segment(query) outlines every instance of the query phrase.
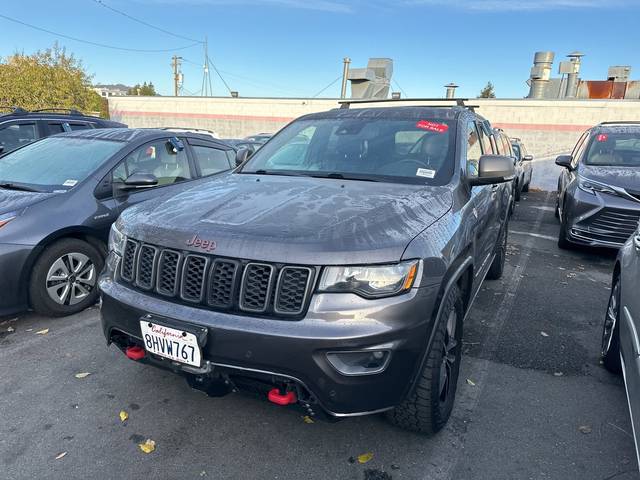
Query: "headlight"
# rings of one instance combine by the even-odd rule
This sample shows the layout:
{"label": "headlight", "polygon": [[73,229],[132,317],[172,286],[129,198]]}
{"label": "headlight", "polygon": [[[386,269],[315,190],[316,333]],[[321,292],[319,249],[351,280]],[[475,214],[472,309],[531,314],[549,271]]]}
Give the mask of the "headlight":
{"label": "headlight", "polygon": [[579,181],[578,186],[582,191],[595,195],[595,192],[606,193],[608,194],[617,195],[617,192],[606,184],[587,179],[583,179]]}
{"label": "headlight", "polygon": [[0,214],[0,228],[7,224],[8,223],[12,220],[16,218],[18,214],[15,212],[11,212],[4,214]]}
{"label": "headlight", "polygon": [[124,247],[126,238],[117,227],[115,222],[111,227],[109,235],[108,246],[109,250],[114,252],[121,256],[123,255]]}
{"label": "headlight", "polygon": [[394,295],[407,291],[414,285],[419,260],[412,260],[390,265],[326,267],[320,280],[319,291],[324,292],[348,292],[357,294],[366,298],[376,298]]}

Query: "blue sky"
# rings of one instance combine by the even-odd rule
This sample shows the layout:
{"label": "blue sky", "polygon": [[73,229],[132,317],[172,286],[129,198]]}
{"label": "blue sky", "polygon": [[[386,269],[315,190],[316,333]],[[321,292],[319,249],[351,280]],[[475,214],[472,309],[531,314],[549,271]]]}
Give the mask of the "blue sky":
{"label": "blue sky", "polygon": [[[498,97],[519,98],[527,94],[526,82],[535,50],[555,50],[556,63],[573,50],[585,52],[582,78],[605,79],[608,65],[632,65],[632,78],[640,79],[640,0],[351,0],[101,0],[105,4],[174,33],[196,39],[209,38],[209,54],[231,88],[244,96],[311,96],[341,75],[343,56],[350,56],[354,67],[365,66],[369,57],[391,57],[394,61],[394,79],[410,97],[442,96],[444,84],[453,81],[460,85],[459,96],[476,96],[487,81],[493,81]],[[0,2],[0,14],[44,28],[100,43],[137,49],[172,49],[193,43],[141,25],[101,6],[94,0],[31,0],[27,2]],[[133,84],[152,80],[162,95],[172,92],[171,53],[133,53],[101,48],[66,39],[57,40],[82,60],[96,82]],[[0,57],[22,50],[28,53],[51,46],[57,37],[0,18]],[[186,91],[195,92],[201,90],[203,53],[200,45],[175,52],[187,59],[183,66]],[[226,95],[224,84],[213,74],[214,95]],[[339,81],[320,96],[338,96]]]}

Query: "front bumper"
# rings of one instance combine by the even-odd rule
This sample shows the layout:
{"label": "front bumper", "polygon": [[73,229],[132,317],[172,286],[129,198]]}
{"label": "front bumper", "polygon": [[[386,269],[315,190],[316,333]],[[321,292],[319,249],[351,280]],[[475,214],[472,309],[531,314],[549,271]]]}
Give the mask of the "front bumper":
{"label": "front bumper", "polygon": [[[203,362],[215,370],[261,373],[291,379],[308,390],[324,412],[335,417],[360,415],[389,409],[400,403],[408,392],[413,379],[425,353],[432,326],[438,287],[416,288],[403,295],[384,299],[366,300],[352,294],[316,294],[312,299],[307,313],[303,319],[297,321],[241,316],[178,304],[132,290],[116,282],[108,274],[100,278],[102,297],[101,317],[103,330],[108,342],[123,333],[142,345],[140,319],[147,314],[170,319],[172,325],[183,324],[207,328],[206,343],[202,346]],[[326,352],[357,351],[382,345],[391,350],[390,359],[384,371],[374,374],[347,376],[341,374],[327,361]],[[181,367],[181,373],[194,376],[199,374],[188,367]]]}
{"label": "front bumper", "polygon": [[617,196],[598,192],[594,195],[576,188],[572,195],[567,197],[567,204],[564,209],[564,214],[566,218],[568,240],[574,243],[590,246],[618,248],[622,247],[626,241],[637,229],[640,218],[640,203]]}
{"label": "front bumper", "polygon": [[0,244],[0,317],[13,314],[27,309],[28,305],[28,299],[26,291],[26,282],[28,280],[24,277],[25,267],[34,247],[29,245]]}

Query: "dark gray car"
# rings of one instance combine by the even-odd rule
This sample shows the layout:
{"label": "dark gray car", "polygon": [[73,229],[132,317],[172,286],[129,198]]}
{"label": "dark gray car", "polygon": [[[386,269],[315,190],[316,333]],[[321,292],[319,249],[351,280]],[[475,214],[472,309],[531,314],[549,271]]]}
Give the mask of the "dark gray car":
{"label": "dark gray car", "polygon": [[560,218],[561,225],[558,242],[559,248],[568,248],[573,244],[620,248],[635,230],[640,216],[640,124],[620,122],[621,123],[603,123],[586,131],[581,137],[570,155],[559,156],[556,160],[557,165],[564,167],[558,181],[558,197],[556,207],[556,215]]}
{"label": "dark gray car", "polygon": [[640,228],[638,228],[619,251],[614,270],[610,299],[605,316],[602,339],[602,357],[605,367],[613,373],[623,373],[636,447],[638,453],[638,439],[637,435],[640,430],[640,340],[638,334],[640,330],[640,297],[638,293],[640,289]]}
{"label": "dark gray car", "polygon": [[159,202],[145,203],[125,211],[112,228],[109,257],[99,283],[102,294],[102,323],[107,342],[116,344],[129,358],[184,374],[190,385],[217,397],[237,390],[258,393],[276,404],[293,406],[312,416],[347,417],[386,411],[396,425],[431,434],[444,426],[453,406],[460,361],[463,321],[485,277],[500,278],[504,267],[513,166],[511,158],[493,155],[490,123],[465,108],[396,107],[341,109],[302,117],[283,129],[234,172]]}

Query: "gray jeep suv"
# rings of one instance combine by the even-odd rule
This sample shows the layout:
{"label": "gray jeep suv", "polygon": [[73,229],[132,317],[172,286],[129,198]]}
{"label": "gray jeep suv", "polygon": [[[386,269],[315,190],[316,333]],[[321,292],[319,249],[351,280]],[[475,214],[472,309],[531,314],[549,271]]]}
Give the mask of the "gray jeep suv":
{"label": "gray jeep suv", "polygon": [[276,404],[297,407],[308,415],[337,418],[387,411],[391,421],[405,428],[427,433],[437,432],[446,423],[453,405],[460,362],[463,321],[484,278],[500,278],[504,264],[514,168],[512,159],[493,154],[490,123],[464,107],[435,108],[402,106],[385,108],[345,108],[304,116],[290,123],[236,170],[159,202],[150,202],[125,210],[112,229],[105,269],[100,279],[102,327],[108,343],[114,343],[131,359],[165,368],[185,376],[190,385],[217,397],[237,390],[256,393]]}

